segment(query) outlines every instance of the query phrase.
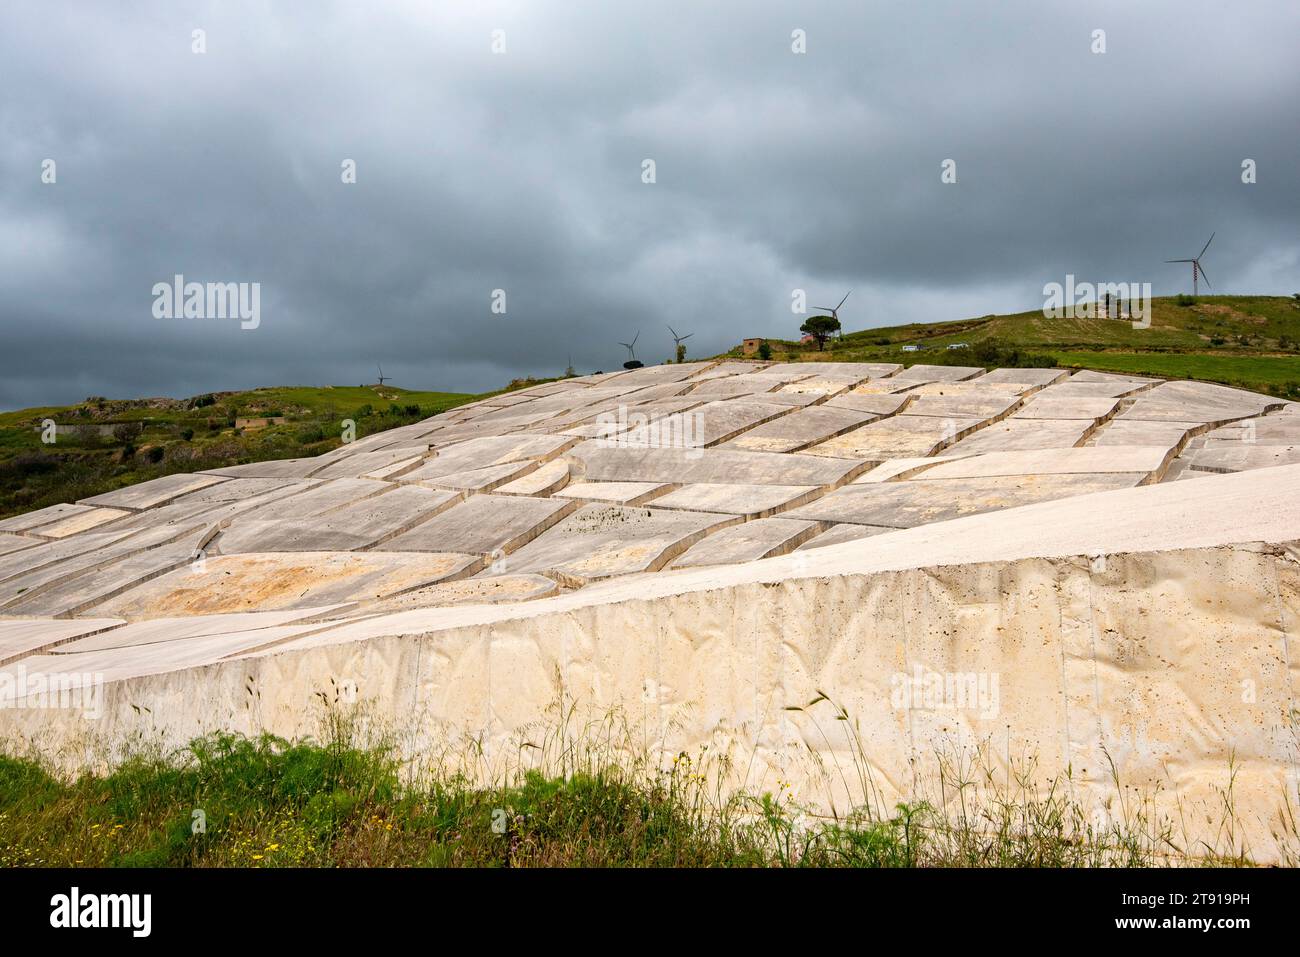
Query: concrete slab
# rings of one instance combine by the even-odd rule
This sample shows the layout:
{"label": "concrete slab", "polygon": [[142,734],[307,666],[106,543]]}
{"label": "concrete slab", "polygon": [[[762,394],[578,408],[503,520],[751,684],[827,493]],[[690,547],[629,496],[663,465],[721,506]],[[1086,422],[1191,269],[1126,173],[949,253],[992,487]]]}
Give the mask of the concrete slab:
{"label": "concrete slab", "polygon": [[924,478],[930,480],[1040,474],[1065,474],[1136,473],[1153,478],[1162,470],[1170,457],[1167,449],[1160,447],[1117,446],[1104,448],[1087,447],[1043,450],[994,452],[945,462],[924,473]]}
{"label": "concrete slab", "polygon": [[563,489],[554,493],[556,497],[568,500],[634,505],[643,503],[676,486],[664,483],[630,482],[609,482],[573,481]]}
{"label": "concrete slab", "polygon": [[659,570],[709,532],[741,520],[731,515],[639,507],[591,505],[584,507],[509,557],[508,571],[512,573],[539,573],[575,586],[609,577]]}
{"label": "concrete slab", "polygon": [[1172,421],[1194,421],[1223,424],[1236,419],[1261,414],[1267,410],[1281,408],[1282,400],[1223,386],[1200,382],[1175,381],[1164,383],[1140,394],[1129,408],[1120,414],[1121,418],[1130,419]]}
{"label": "concrete slab", "polygon": [[721,529],[694,545],[670,564],[672,568],[694,567],[751,561],[788,553],[820,532],[824,527],[821,523],[780,518],[762,518]]}
{"label": "concrete slab", "polygon": [[509,554],[575,510],[579,505],[569,501],[517,496],[502,496],[482,494],[472,496],[466,500],[384,543],[383,551],[412,551],[492,555]]}
{"label": "concrete slab", "polygon": [[966,367],[939,365],[913,364],[890,378],[901,383],[952,382],[963,381],[984,375],[987,370],[983,367]]}
{"label": "concrete slab", "polygon": [[909,416],[900,414],[867,425],[805,449],[805,455],[868,460],[878,464],[887,459],[932,455],[968,435],[983,424],[983,419],[971,417],[947,417]]}
{"label": "concrete slab", "polygon": [[461,492],[489,492],[529,474],[539,467],[536,463],[524,460],[438,476],[418,483],[423,487]]}
{"label": "concrete slab", "polygon": [[1041,420],[1013,418],[993,424],[948,447],[945,451],[954,455],[966,455],[1021,450],[1068,448],[1081,443],[1094,427],[1093,421],[1084,419],[1059,419]]}
{"label": "concrete slab", "polygon": [[0,533],[0,555],[3,555],[35,546],[41,540],[10,533]]}
{"label": "concrete slab", "polygon": [[919,395],[899,414],[909,416],[913,415],[954,418],[976,418],[986,421],[996,421],[1006,416],[1019,406],[1022,400],[1018,396],[984,392],[966,391],[951,395],[937,394]]}
{"label": "concrete slab", "polygon": [[469,439],[438,452],[418,468],[401,476],[403,482],[437,481],[450,476],[509,463],[528,462],[542,463],[550,460],[579,442],[577,438],[565,436],[522,434],[521,435],[491,436]]}
{"label": "concrete slab", "polygon": [[927,457],[903,458],[887,460],[855,479],[853,484],[872,484],[882,482],[895,481],[918,476],[925,471],[942,462],[954,460],[965,456],[953,453]]}
{"label": "concrete slab", "polygon": [[655,508],[666,508],[737,515],[755,519],[763,518],[811,500],[822,492],[820,486],[709,484],[690,484],[653,499]]}
{"label": "concrete slab", "polygon": [[1300,445],[1300,415],[1290,414],[1274,414],[1256,418],[1248,419],[1210,431],[1204,436],[1207,449],[1223,445],[1250,444],[1283,446]]}
{"label": "concrete slab", "polygon": [[0,532],[18,533],[93,510],[93,506],[71,503],[61,503],[33,511],[9,517],[0,522]]}
{"label": "concrete slab", "polygon": [[320,479],[357,478],[377,473],[390,477],[404,474],[407,469],[415,467],[423,458],[427,451],[427,446],[422,445],[416,448],[385,449],[372,452],[361,452],[341,458],[310,473],[310,477]]}
{"label": "concrete slab", "polygon": [[1101,422],[1111,417],[1120,405],[1118,398],[1104,397],[1074,396],[1040,393],[1027,398],[1023,406],[1013,414],[1013,418],[1034,419],[1084,419],[1096,422]]}
{"label": "concrete slab", "polygon": [[679,449],[601,448],[593,441],[574,448],[569,456],[584,478],[595,481],[637,481],[687,484],[696,483],[721,483],[794,485],[836,485],[855,477],[868,467],[865,461],[852,459],[833,459],[796,453],[784,454],[716,449]]}
{"label": "concrete slab", "polygon": [[275,478],[304,479],[321,466],[321,458],[300,458],[275,460],[224,467],[208,470],[198,474],[232,478]]}
{"label": "concrete slab", "polygon": [[800,409],[752,428],[722,445],[723,448],[772,452],[792,452],[836,436],[881,417],[874,413],[844,408],[815,406]]}
{"label": "concrete slab", "polygon": [[323,515],[304,518],[269,519],[252,516],[237,519],[214,540],[210,551],[226,555],[266,552],[356,551],[372,547],[412,527],[460,501],[459,493],[428,489],[417,486],[400,486],[380,495],[365,499]]}
{"label": "concrete slab", "polygon": [[[682,433],[686,443],[692,447],[705,448],[725,442],[755,426],[791,412],[790,406],[767,403],[747,398],[708,402],[682,414],[681,422],[687,427]],[[663,443],[664,428],[660,424],[673,421],[675,417],[668,418],[631,430],[623,437],[628,445],[657,445]]]}
{"label": "concrete slab", "polygon": [[298,610],[265,611],[198,616],[161,618],[135,622],[68,641],[47,649],[47,653],[55,655],[132,648],[232,633],[278,627],[321,615],[343,606],[323,606]]}
{"label": "concrete slab", "polygon": [[210,615],[235,612],[309,609],[383,598],[409,590],[475,572],[482,566],[482,559],[471,555],[385,552],[297,552],[208,557],[202,566],[187,566],[133,588],[96,607],[96,613],[134,620],[172,616]]}
{"label": "concrete slab", "polygon": [[1242,443],[1233,448],[1225,445],[1212,448],[1201,448],[1187,452],[1183,457],[1192,469],[1208,472],[1228,473],[1300,463],[1300,446],[1260,445],[1250,445]]}
{"label": "concrete slab", "polygon": [[1191,432],[1204,427],[1201,423],[1188,422],[1112,419],[1089,438],[1087,444],[1098,446],[1159,446],[1170,449],[1180,445]]}
{"label": "concrete slab", "polygon": [[507,495],[544,496],[552,495],[566,486],[569,481],[569,463],[563,459],[556,459],[518,478],[498,486],[494,491],[498,494]]}
{"label": "concrete slab", "polygon": [[226,479],[216,475],[200,473],[190,474],[179,473],[80,500],[80,504],[136,511],[167,504],[182,495],[220,483]]}
{"label": "concrete slab", "polygon": [[851,393],[835,396],[826,401],[825,407],[853,410],[872,413],[882,417],[895,414],[905,409],[915,397],[908,391],[895,394],[863,394]]}
{"label": "concrete slab", "polygon": [[980,513],[1118,488],[1137,486],[1144,477],[1142,473],[1085,475],[1020,475],[970,479],[926,480],[936,470],[928,470],[920,478],[894,482],[849,485],[786,514],[796,518],[894,528],[907,528]]}
{"label": "concrete slab", "polygon": [[192,537],[188,540],[160,546],[130,555],[104,565],[86,570],[70,578],[32,589],[4,605],[5,614],[62,617],[77,614],[140,583],[192,562],[196,555],[199,544],[198,538]]}
{"label": "concrete slab", "polygon": [[366,604],[363,608],[367,614],[384,614],[426,608],[466,605],[487,605],[520,603],[553,596],[560,593],[559,585],[546,577],[534,574],[497,574],[484,577],[451,581],[419,588],[390,598]]}
{"label": "concrete slab", "polygon": [[800,372],[833,378],[862,380],[886,378],[901,372],[904,368],[901,363],[873,362],[799,361],[795,366]]}
{"label": "concrete slab", "polygon": [[898,531],[890,527],[846,523],[833,525],[826,531],[813,537],[798,547],[795,552],[801,552],[873,537],[877,535]]}
{"label": "concrete slab", "polygon": [[1070,373],[1068,369],[1052,368],[1003,368],[992,370],[972,381],[979,384],[1009,384],[1020,386],[1043,387],[1067,379]]}
{"label": "concrete slab", "polygon": [[256,518],[271,518],[280,519],[313,517],[392,490],[392,485],[381,481],[353,478],[326,480],[309,488],[291,492],[257,509]]}
{"label": "concrete slab", "polygon": [[702,397],[736,395],[757,395],[778,390],[785,384],[807,378],[810,373],[799,371],[795,365],[791,364],[787,366],[780,366],[760,372],[708,379],[692,386],[689,395]]}
{"label": "concrete slab", "polygon": [[46,539],[60,539],[86,532],[135,513],[120,509],[91,507],[85,510],[48,524],[38,526],[30,530],[26,534]]}
{"label": "concrete slab", "polygon": [[81,637],[115,628],[125,623],[121,618],[96,618],[72,620],[40,619],[0,619],[0,665],[8,664],[29,654],[45,650]]}

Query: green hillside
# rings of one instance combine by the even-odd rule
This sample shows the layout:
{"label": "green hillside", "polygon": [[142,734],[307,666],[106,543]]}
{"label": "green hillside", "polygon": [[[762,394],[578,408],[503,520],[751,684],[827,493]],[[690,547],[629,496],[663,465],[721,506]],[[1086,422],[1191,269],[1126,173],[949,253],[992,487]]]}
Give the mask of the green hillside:
{"label": "green hillside", "polygon": [[[471,394],[413,391],[387,385],[347,387],[275,387],[200,395],[185,399],[162,398],[119,400],[93,397],[73,406],[35,408],[0,413],[0,517],[78,499],[175,472],[190,472],[248,462],[317,455],[341,445],[342,419],[353,419],[357,437],[414,422],[477,398]],[[48,419],[58,426],[54,443],[42,442],[42,426]]]}
{"label": "green hillside", "polygon": [[[1152,301],[1151,328],[1135,329],[1130,321],[1111,319],[1049,319],[1039,310],[1011,315],[988,316],[957,321],[876,328],[847,333],[827,344],[826,352],[792,341],[769,340],[774,358],[790,360],[885,361],[973,365],[1020,364],[1054,360],[1057,365],[1176,378],[1192,378],[1218,382],[1291,398],[1300,398],[1300,297],[1206,296],[1158,298]],[[903,352],[904,345],[919,345],[922,350]],[[969,344],[969,349],[947,347],[961,343]],[[729,354],[740,355],[739,346]]]}

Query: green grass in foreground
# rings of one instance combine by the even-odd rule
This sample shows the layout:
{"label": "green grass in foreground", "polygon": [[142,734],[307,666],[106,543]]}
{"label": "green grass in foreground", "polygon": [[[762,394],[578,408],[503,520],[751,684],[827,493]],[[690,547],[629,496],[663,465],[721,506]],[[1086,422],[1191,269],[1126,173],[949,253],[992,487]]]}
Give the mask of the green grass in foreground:
{"label": "green grass in foreground", "polygon": [[[1124,797],[1113,822],[1101,824],[1066,798],[1067,784],[1033,794],[1019,776],[970,763],[957,775],[950,764],[940,777],[950,816],[939,815],[930,804],[899,805],[886,813],[861,809],[834,819],[812,818],[786,793],[721,797],[705,752],[660,764],[605,750],[580,750],[566,741],[551,774],[520,768],[495,787],[474,786],[458,772],[411,773],[387,746],[356,746],[343,722],[336,722],[321,744],[217,734],[195,741],[179,755],[131,757],[106,776],[85,775],[69,783],[55,778],[37,760],[0,756],[0,866],[137,866],[192,867],[362,866],[1021,867],[1130,866],[1249,863],[1245,852],[1180,847],[1173,827],[1155,822],[1142,799]],[[1225,844],[1235,841],[1229,815],[1225,815]]]}
{"label": "green grass in foreground", "polygon": [[1194,354],[1184,355],[1155,353],[1055,352],[1054,356],[1061,366],[1083,368],[1168,378],[1195,379],[1216,382],[1293,399],[1300,399],[1300,357],[1235,357]]}

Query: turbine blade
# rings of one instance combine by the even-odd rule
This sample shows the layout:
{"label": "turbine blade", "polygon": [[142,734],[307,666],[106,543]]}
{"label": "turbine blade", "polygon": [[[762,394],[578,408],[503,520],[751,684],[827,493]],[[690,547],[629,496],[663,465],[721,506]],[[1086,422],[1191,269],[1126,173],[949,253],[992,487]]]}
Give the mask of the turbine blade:
{"label": "turbine blade", "polygon": [[679,338],[675,332],[675,331],[670,325],[666,326],[670,329],[670,332],[675,340]]}
{"label": "turbine blade", "polygon": [[1203,256],[1205,252],[1208,248],[1214,237],[1215,233],[1213,231],[1210,238],[1205,245],[1200,253],[1197,258],[1199,260],[1200,256]]}
{"label": "turbine blade", "polygon": [[1189,259],[1177,259],[1175,260],[1164,261],[1167,263],[1183,263],[1192,262],[1195,260]]}
{"label": "turbine blade", "polygon": [[853,290],[850,289],[835,308],[837,309],[841,307],[847,299]]}
{"label": "turbine blade", "polygon": [[687,334],[687,335],[680,337],[680,341],[684,341],[687,339],[691,338],[694,334]]}
{"label": "turbine blade", "polygon": [[1200,276],[1206,283],[1206,284],[1212,288],[1212,285],[1208,279],[1208,277],[1204,268],[1198,261],[1197,266]]}

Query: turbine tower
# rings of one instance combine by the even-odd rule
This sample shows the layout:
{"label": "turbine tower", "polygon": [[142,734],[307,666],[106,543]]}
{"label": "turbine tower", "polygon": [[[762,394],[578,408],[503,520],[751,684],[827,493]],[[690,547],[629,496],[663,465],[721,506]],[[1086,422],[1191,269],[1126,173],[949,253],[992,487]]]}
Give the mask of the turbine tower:
{"label": "turbine tower", "polygon": [[629,350],[629,360],[624,363],[624,368],[635,368],[641,365],[636,359],[634,349],[635,344],[639,337],[639,329],[631,343],[625,343],[621,342],[619,343]]}
{"label": "turbine tower", "polygon": [[1200,259],[1208,248],[1214,237],[1215,233],[1213,233],[1197,257],[1186,259],[1180,259],[1165,261],[1168,263],[1192,263],[1193,285],[1193,296],[1196,297],[1198,290],[1198,278],[1206,278],[1207,286],[1211,285],[1205,272],[1204,267],[1200,264]]}
{"label": "turbine tower", "polygon": [[830,313],[830,315],[838,324],[838,309],[843,306],[843,305],[853,290],[851,288],[835,307],[824,307],[814,306],[813,308],[823,310]]}
{"label": "turbine tower", "polygon": [[669,324],[669,328],[675,343],[675,351],[674,358],[678,358],[678,356],[684,357],[685,353],[682,343],[693,335],[693,333],[682,336],[678,335]]}

